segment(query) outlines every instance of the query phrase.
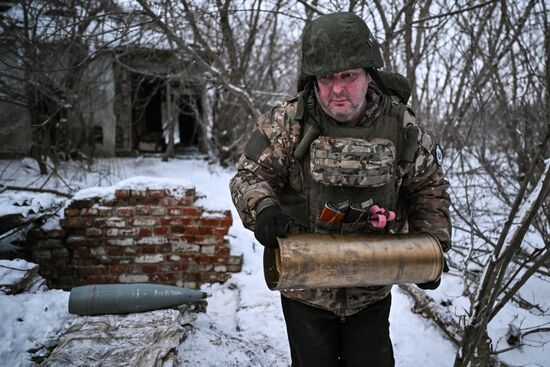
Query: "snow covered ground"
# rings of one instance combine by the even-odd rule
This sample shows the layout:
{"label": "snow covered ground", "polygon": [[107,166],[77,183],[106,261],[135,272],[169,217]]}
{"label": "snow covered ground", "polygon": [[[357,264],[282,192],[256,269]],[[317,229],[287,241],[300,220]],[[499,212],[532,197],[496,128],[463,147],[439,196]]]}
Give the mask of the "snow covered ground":
{"label": "snow covered ground", "polygon": [[[204,286],[203,290],[212,293],[206,314],[200,314],[194,322],[191,333],[178,349],[178,359],[184,366],[289,366],[290,362],[286,333],[278,292],[269,291],[263,279],[262,260],[262,249],[248,230],[244,229],[231,202],[227,183],[235,171],[223,169],[199,159],[176,159],[166,162],[151,158],[100,160],[94,168],[94,173],[82,171],[72,163],[61,169],[60,174],[68,186],[56,177],[51,177],[45,186],[63,191],[116,184],[120,180],[135,176],[184,178],[192,182],[200,193],[205,194],[204,205],[217,208],[231,208],[235,221],[229,235],[233,254],[244,254],[243,272],[233,275],[226,283]],[[0,366],[32,366],[28,350],[43,345],[60,333],[74,317],[67,312],[68,292],[52,290],[11,296],[0,294]],[[390,316],[391,332],[397,366],[452,366],[457,349],[430,322],[411,311],[411,300],[394,286],[392,311]],[[504,339],[510,323],[517,325],[548,325],[550,318],[511,304],[490,324],[490,335],[499,350],[508,347]],[[547,333],[529,334],[531,347],[516,348],[499,356],[506,362],[516,366],[550,366],[550,347]],[[33,187],[39,187],[43,181],[32,161],[25,160],[14,162],[0,161],[0,183],[13,186],[25,186],[33,183]],[[462,283],[459,274],[445,275],[440,289],[429,293],[439,299],[448,301],[453,312],[462,317],[469,306],[462,295]],[[525,288],[522,294],[550,310],[549,284],[534,278]],[[24,206],[13,205],[12,200],[3,199],[5,193],[0,195],[0,212],[12,212],[26,210]],[[47,194],[43,197],[28,193],[27,198],[33,198],[34,206],[55,200]]]}

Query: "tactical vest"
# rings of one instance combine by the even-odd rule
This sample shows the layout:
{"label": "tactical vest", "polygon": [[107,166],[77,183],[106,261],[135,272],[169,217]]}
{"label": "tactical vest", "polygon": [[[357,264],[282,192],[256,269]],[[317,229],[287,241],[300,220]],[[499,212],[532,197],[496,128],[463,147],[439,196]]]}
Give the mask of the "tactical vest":
{"label": "tactical vest", "polygon": [[396,182],[396,170],[398,162],[413,162],[417,144],[418,130],[416,126],[404,129],[403,120],[406,107],[395,98],[380,94],[380,107],[376,115],[371,117],[363,126],[342,126],[315,107],[312,98],[306,103],[299,97],[296,119],[302,122],[304,134],[294,154],[300,164],[302,179],[301,191],[297,192],[287,185],[278,196],[278,206],[304,228],[308,233],[370,233],[388,231],[371,227],[367,219],[353,223],[329,224],[319,221],[320,212],[327,202],[366,202],[370,200],[383,208],[396,211],[398,190],[400,182]]}

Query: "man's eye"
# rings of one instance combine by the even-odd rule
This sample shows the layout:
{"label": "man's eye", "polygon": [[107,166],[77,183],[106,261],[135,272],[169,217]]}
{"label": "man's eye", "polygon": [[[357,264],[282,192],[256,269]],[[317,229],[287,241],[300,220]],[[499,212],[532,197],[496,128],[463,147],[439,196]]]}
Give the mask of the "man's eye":
{"label": "man's eye", "polygon": [[357,76],[357,74],[353,73],[346,73],[342,75],[342,79],[347,82],[351,82],[355,80]]}
{"label": "man's eye", "polygon": [[326,83],[332,81],[332,76],[322,76],[318,78],[322,83]]}

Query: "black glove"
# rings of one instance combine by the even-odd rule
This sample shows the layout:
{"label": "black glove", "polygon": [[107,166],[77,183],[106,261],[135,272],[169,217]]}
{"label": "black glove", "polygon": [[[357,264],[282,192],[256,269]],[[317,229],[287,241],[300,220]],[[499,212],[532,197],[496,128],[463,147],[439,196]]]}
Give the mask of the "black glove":
{"label": "black glove", "polygon": [[[418,287],[425,290],[434,290],[438,288],[441,282],[441,276],[440,278],[434,281],[425,283],[417,284]],[[449,268],[446,262],[445,258],[444,257],[443,272],[445,272],[445,273],[449,271]]]}
{"label": "black glove", "polygon": [[284,214],[278,206],[268,206],[262,210],[257,214],[254,233],[256,239],[264,246],[270,248],[278,248],[277,237],[286,237],[288,224],[291,222],[291,218]]}

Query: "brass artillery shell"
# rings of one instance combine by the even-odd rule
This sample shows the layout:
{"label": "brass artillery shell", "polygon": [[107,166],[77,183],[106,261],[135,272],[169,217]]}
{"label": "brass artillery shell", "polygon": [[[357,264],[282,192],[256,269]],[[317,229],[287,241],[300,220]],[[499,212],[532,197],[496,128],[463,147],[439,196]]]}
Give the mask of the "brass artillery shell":
{"label": "brass artillery shell", "polygon": [[418,234],[394,235],[363,235],[305,234],[290,235],[286,238],[279,238],[279,249],[264,249],[264,274],[268,287],[273,290],[292,289],[331,288],[430,282],[439,279],[443,270],[443,252],[438,240],[431,235],[424,233]]}

